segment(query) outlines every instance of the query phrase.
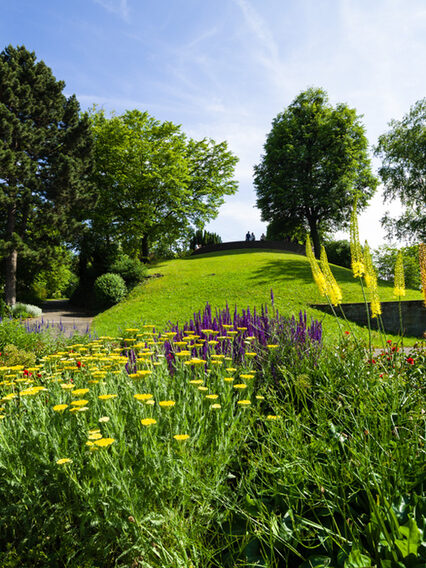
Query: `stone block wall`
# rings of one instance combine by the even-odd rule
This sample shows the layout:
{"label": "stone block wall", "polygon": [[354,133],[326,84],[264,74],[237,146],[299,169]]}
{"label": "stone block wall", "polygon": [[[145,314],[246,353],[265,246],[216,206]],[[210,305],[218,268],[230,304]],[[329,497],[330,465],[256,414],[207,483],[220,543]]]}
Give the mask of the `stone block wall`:
{"label": "stone block wall", "polygon": [[[401,304],[403,331],[405,336],[419,337],[423,337],[426,330],[426,308],[421,300],[415,301],[402,301]],[[399,301],[391,301],[389,302],[382,302],[382,320],[386,332],[394,334],[400,334]],[[367,322],[366,307],[364,303],[345,303],[340,306],[347,319],[361,325],[367,326]],[[332,311],[329,305],[319,304],[311,304],[311,307],[331,314]],[[372,328],[377,330],[377,318],[370,319]],[[338,316],[340,313],[340,307],[334,308]]]}

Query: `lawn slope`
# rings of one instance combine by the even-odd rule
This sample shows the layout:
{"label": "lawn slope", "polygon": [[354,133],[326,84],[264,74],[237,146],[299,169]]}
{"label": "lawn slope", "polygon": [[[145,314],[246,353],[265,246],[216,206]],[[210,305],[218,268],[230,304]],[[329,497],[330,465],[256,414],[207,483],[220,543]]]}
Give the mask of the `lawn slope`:
{"label": "lawn slope", "polygon": [[[93,326],[99,335],[120,335],[124,328],[142,323],[155,325],[159,328],[166,326],[169,321],[184,322],[191,318],[193,313],[203,308],[208,301],[213,308],[237,305],[239,309],[270,304],[270,289],[274,291],[275,305],[282,314],[290,316],[306,309],[310,315],[327,322],[327,333],[332,336],[338,334],[338,326],[335,319],[316,310],[308,308],[308,304],[325,302],[313,281],[309,264],[305,256],[281,251],[258,251],[237,250],[213,253],[157,263],[149,271],[151,278],[136,288],[124,301],[96,317]],[[350,270],[332,265],[333,272],[342,289],[344,302],[363,301],[362,291],[358,280],[354,279]],[[395,300],[391,283],[379,282],[380,300]],[[421,292],[407,289],[406,299],[421,299]],[[361,329],[352,324],[354,331]]]}

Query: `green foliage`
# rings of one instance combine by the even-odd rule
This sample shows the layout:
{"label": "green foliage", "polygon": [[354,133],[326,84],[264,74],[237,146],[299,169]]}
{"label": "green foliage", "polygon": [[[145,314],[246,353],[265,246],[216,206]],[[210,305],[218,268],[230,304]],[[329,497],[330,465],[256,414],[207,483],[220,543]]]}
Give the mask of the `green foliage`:
{"label": "green foliage", "polygon": [[[31,395],[20,370],[0,385],[2,404],[0,427],[0,557],[3,567],[62,565],[65,557],[69,568],[148,566],[152,568],[198,567],[229,568],[236,566],[370,568],[423,568],[426,560],[426,503],[424,493],[424,394],[421,387],[425,359],[421,349],[412,351],[410,364],[405,354],[386,348],[374,364],[366,360],[365,345],[350,334],[306,365],[282,336],[277,349],[260,351],[253,342],[249,347],[258,353],[258,360],[248,357],[242,361],[207,356],[202,364],[187,365],[186,345],[169,344],[173,362],[162,356],[164,337],[155,343],[151,327],[126,332],[129,339],[143,338],[152,342],[153,359],[146,364],[147,353],[136,359],[131,351],[127,364],[137,366],[140,376],[123,372],[125,360],[117,361],[117,349],[129,354],[133,340],[88,342],[84,351],[75,352],[79,344],[45,361],[35,384],[47,389]],[[84,411],[69,411],[84,393]],[[95,446],[99,437],[113,440],[109,447]],[[176,405],[165,409],[157,403],[172,400]],[[247,385],[243,392],[233,386],[237,380]],[[140,422],[147,417],[156,420],[149,427]],[[155,404],[134,397],[145,393]],[[175,434],[188,434],[185,441],[174,440]],[[237,404],[250,399],[251,405]]]}
{"label": "green foliage", "polygon": [[379,172],[385,187],[384,192],[384,199],[391,200],[397,198],[401,201],[403,208],[402,214],[396,219],[387,214],[383,217],[382,222],[387,229],[389,238],[398,237],[408,242],[421,242],[426,240],[426,194],[424,181],[426,174],[426,98],[416,102],[411,108],[408,114],[400,121],[394,120],[389,123],[390,131],[380,136],[375,152],[383,160]]}
{"label": "green foliage", "polygon": [[[308,315],[325,320],[327,340],[335,344],[339,336],[339,327],[334,318],[309,308],[310,304],[324,301],[313,281],[308,260],[302,255],[277,251],[234,250],[219,252],[160,262],[149,269],[150,276],[163,276],[149,278],[144,286],[138,287],[120,304],[95,317],[93,327],[99,335],[119,335],[124,323],[138,326],[141,322],[162,327],[168,324],[172,312],[177,321],[185,321],[208,302],[213,306],[222,307],[226,305],[255,306],[258,310],[270,295],[271,286],[274,292],[276,306],[282,314],[289,317],[300,310],[308,310]],[[342,289],[344,302],[363,302],[361,285],[354,279],[351,270],[333,266],[333,273]],[[394,300],[392,283],[379,282],[379,292],[381,300]],[[422,300],[421,291],[407,290],[406,300]],[[373,331],[375,343],[381,345],[380,336]],[[364,335],[366,330],[353,324],[359,334]]]}
{"label": "green foliage", "polygon": [[329,262],[333,264],[347,268],[351,268],[351,255],[350,244],[348,240],[327,240],[325,243],[325,248]]}
{"label": "green foliage", "polygon": [[12,317],[17,318],[38,317],[42,315],[42,311],[39,307],[34,305],[17,302],[11,309],[11,313]]}
{"label": "green foliage", "polygon": [[398,251],[401,251],[402,256],[405,281],[405,285],[409,288],[419,290],[421,285],[420,269],[419,262],[419,245],[403,247],[399,249],[388,245],[383,245],[374,251],[374,262],[377,267],[380,278],[389,282],[393,282],[395,272],[395,268]]}
{"label": "green foliage", "polygon": [[206,245],[222,243],[222,238],[218,234],[211,232],[205,230],[199,229],[193,233],[190,240],[189,247],[192,251],[198,246],[202,246]]}
{"label": "green foliage", "polygon": [[98,191],[99,201],[92,213],[91,230],[99,240],[111,240],[122,245],[122,249],[148,258],[150,245],[165,239],[169,241],[179,239],[192,225],[199,226],[214,218],[225,196],[236,192],[236,183],[232,178],[237,159],[228,151],[226,142],[218,143],[206,139],[199,141],[188,139],[179,127],[170,122],[161,122],[137,110],[128,110],[123,115],[107,118],[102,111],[92,112],[91,119],[95,142],[95,165],[93,181]]}
{"label": "green foliage", "polygon": [[360,208],[365,207],[377,187],[377,179],[372,175],[365,129],[356,111],[341,103],[334,108],[329,104],[325,90],[312,88],[299,94],[289,107],[274,119],[264,147],[264,154],[260,163],[255,166],[254,182],[257,193],[257,205],[261,211],[263,220],[273,224],[273,234],[283,234],[291,238],[299,238],[310,231],[316,255],[320,252],[320,234],[344,228],[348,225],[353,198],[357,195]]}
{"label": "green foliage", "polygon": [[20,349],[15,345],[11,343],[4,346],[1,353],[0,362],[1,365],[10,366],[20,365],[26,367],[33,367],[36,361],[36,356],[33,352],[25,351],[24,349]]}
{"label": "green foliage", "polygon": [[123,279],[128,290],[131,290],[145,278],[147,273],[147,268],[138,258],[132,258],[125,254],[121,254],[117,260],[110,266],[108,272],[114,273],[120,275]]}
{"label": "green foliage", "polygon": [[92,200],[88,178],[91,168],[92,135],[87,117],[81,116],[78,102],[74,96],[67,98],[63,95],[64,83],[56,80],[51,71],[42,61],[36,63],[36,55],[22,46],[15,47],[9,46],[0,53],[0,162],[1,166],[0,185],[0,256],[5,259],[5,294],[7,303],[14,304],[16,297],[16,270],[18,258],[23,257],[38,261],[51,257],[59,243],[80,229],[84,214]]}
{"label": "green foliage", "polygon": [[100,308],[108,308],[121,301],[125,296],[127,292],[125,281],[119,274],[110,273],[106,273],[96,278],[94,285],[94,292],[97,305]]}

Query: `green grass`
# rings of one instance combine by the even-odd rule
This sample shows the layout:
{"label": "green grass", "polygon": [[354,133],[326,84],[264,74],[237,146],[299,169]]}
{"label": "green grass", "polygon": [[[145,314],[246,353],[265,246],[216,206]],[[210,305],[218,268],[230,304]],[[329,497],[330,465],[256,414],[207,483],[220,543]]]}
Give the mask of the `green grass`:
{"label": "green grass", "polygon": [[[171,320],[182,322],[191,318],[193,313],[203,308],[208,301],[213,308],[237,305],[239,310],[248,307],[257,307],[270,301],[270,291],[272,287],[275,298],[275,305],[283,315],[290,316],[306,309],[310,315],[325,322],[327,338],[334,341],[340,333],[336,319],[319,311],[308,308],[309,303],[322,303],[326,300],[321,297],[313,280],[308,260],[304,256],[291,253],[272,251],[255,252],[244,250],[236,250],[208,254],[157,263],[150,269],[149,275],[161,273],[162,277],[152,278],[132,291],[126,300],[99,315],[95,318],[93,327],[99,335],[119,335],[125,327],[148,322],[162,328]],[[343,302],[362,302],[363,298],[359,281],[354,279],[351,270],[332,265],[332,270],[343,291]],[[381,281],[378,286],[381,300],[394,301],[392,284]],[[421,292],[407,289],[406,300],[421,299]],[[352,331],[366,339],[367,330],[351,324]],[[373,338],[377,346],[379,342],[378,335],[374,333]],[[408,338],[406,344],[414,344],[415,338]]]}

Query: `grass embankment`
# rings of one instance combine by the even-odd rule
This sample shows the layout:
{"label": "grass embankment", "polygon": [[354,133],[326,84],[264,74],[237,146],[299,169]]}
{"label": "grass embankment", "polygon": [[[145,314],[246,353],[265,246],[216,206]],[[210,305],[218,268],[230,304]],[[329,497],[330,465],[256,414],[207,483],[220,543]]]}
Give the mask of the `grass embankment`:
{"label": "grass embankment", "polygon": [[[152,278],[135,289],[126,300],[96,317],[93,326],[99,335],[119,335],[126,326],[150,323],[162,328],[171,320],[182,322],[188,320],[208,302],[214,308],[223,308],[227,302],[232,309],[236,304],[238,309],[258,307],[270,301],[270,289],[274,291],[275,305],[284,316],[290,316],[304,310],[317,319],[324,322],[326,339],[334,341],[339,335],[339,326],[335,318],[308,307],[309,304],[325,302],[314,283],[308,261],[305,256],[279,251],[254,252],[245,250],[236,250],[208,254],[158,263],[149,270],[150,276],[161,273],[161,277]],[[363,302],[363,297],[359,279],[355,280],[350,270],[332,265],[332,270],[343,292],[343,302]],[[382,301],[394,300],[392,283],[379,281],[379,293]],[[407,289],[405,300],[421,299],[421,292]],[[368,331],[351,323],[352,332],[365,339]],[[373,333],[373,339],[377,346],[381,343],[377,334]],[[414,343],[414,338],[408,338],[406,344]],[[396,340],[395,336],[389,334],[389,338]],[[342,320],[346,330],[348,325]]]}

